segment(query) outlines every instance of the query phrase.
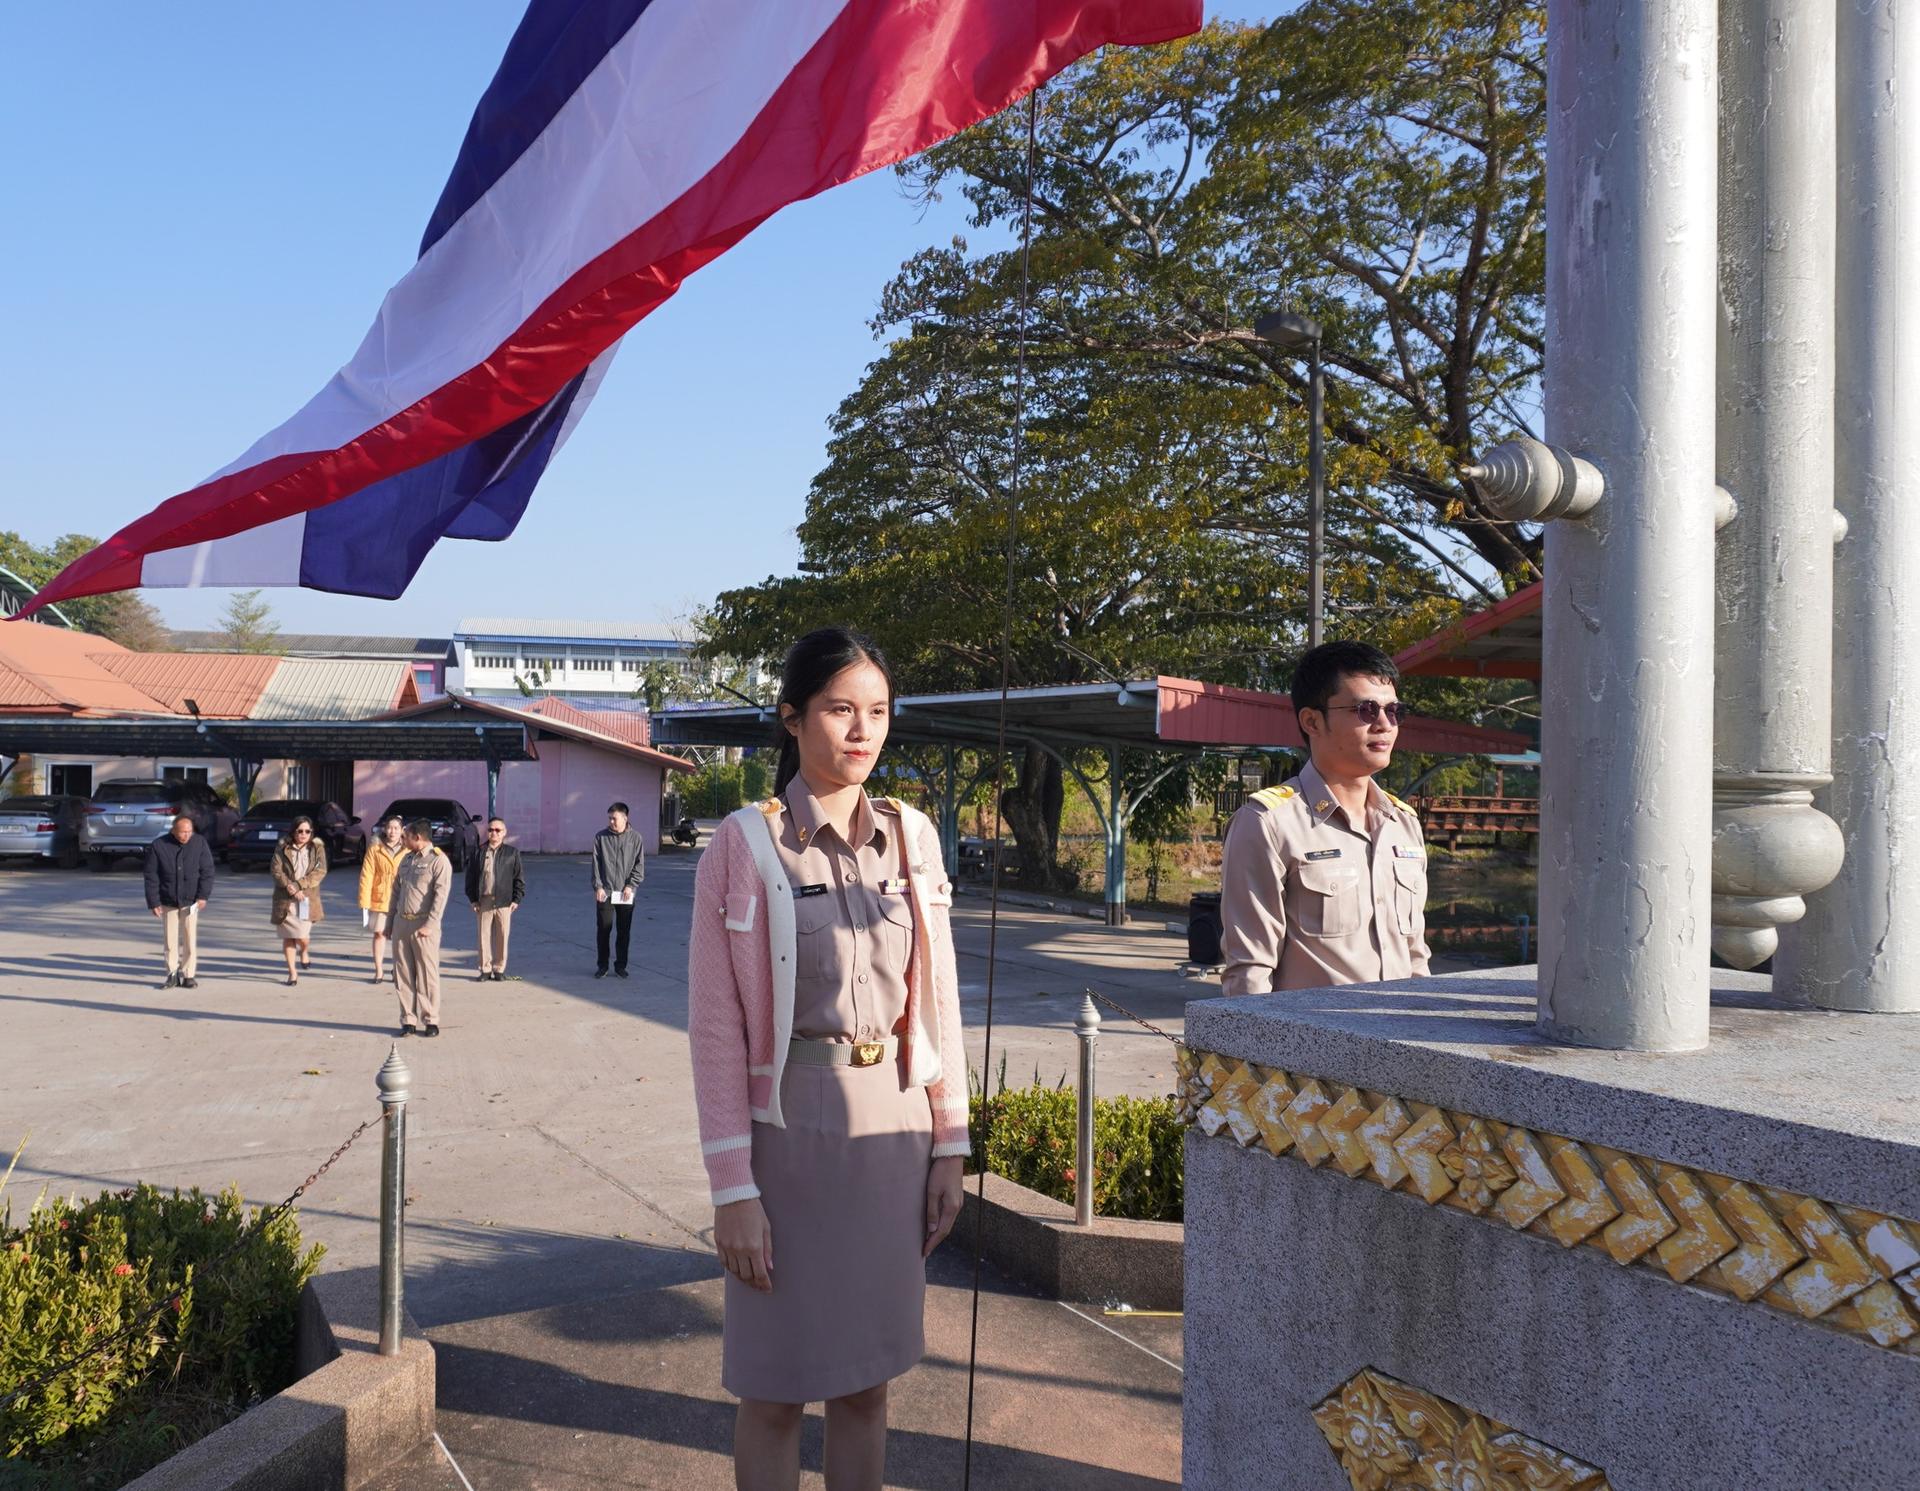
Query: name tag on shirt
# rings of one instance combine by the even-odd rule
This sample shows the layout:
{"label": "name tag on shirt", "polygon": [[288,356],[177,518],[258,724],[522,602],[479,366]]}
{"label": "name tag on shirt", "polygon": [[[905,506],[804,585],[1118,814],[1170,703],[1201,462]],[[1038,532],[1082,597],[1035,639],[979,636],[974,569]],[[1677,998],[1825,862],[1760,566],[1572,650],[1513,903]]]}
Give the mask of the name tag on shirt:
{"label": "name tag on shirt", "polygon": [[1304,856],[1305,860],[1310,862],[1327,860],[1342,857],[1343,851],[1339,848],[1333,848],[1309,852]]}
{"label": "name tag on shirt", "polygon": [[1418,859],[1424,858],[1423,852],[1417,848],[1401,845],[1394,845],[1394,854],[1395,858]]}
{"label": "name tag on shirt", "polygon": [[794,891],[795,898],[803,898],[826,895],[831,887],[824,883],[806,885],[797,886]]}
{"label": "name tag on shirt", "polygon": [[879,883],[879,889],[882,894],[904,894],[908,892],[910,883],[908,879],[902,878],[884,878]]}

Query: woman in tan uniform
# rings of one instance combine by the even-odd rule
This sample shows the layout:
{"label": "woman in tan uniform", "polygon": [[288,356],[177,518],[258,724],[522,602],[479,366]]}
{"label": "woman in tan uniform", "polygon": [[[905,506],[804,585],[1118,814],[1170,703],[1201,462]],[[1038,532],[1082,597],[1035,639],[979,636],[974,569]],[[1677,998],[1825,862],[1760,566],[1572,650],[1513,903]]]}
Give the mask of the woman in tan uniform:
{"label": "woman in tan uniform", "polygon": [[299,970],[310,966],[311,926],[324,918],[319,891],[328,869],[324,844],[318,838],[311,818],[300,816],[293,821],[288,836],[280,840],[269,863],[273,887],[271,918],[282,940],[289,986],[297,985]]}
{"label": "woman in tan uniform", "polygon": [[[717,1130],[702,1111],[704,1148],[726,1161],[750,1143],[750,1183],[735,1169],[715,1181],[715,1243],[726,1269],[723,1384],[740,1399],[735,1438],[736,1484],[752,1491],[789,1491],[798,1484],[801,1416],[806,1402],[826,1403],[825,1475],[830,1491],[875,1491],[882,1485],[888,1383],[922,1356],[926,1258],[958,1216],[965,1135],[965,1068],[937,832],[923,814],[864,792],[889,725],[893,687],[882,656],[866,639],[833,628],[804,637],[787,658],[779,701],[783,731],[775,800],[731,818],[708,851],[696,893],[692,1026],[697,1085],[712,1093],[741,1056],[744,1085],[770,1070],[778,1095],[755,1096],[750,1140]],[[778,965],[792,952],[791,1024],[783,1063],[764,1062],[754,1032],[781,1025]],[[707,929],[704,900],[726,919]],[[758,922],[747,902],[766,891]]]}

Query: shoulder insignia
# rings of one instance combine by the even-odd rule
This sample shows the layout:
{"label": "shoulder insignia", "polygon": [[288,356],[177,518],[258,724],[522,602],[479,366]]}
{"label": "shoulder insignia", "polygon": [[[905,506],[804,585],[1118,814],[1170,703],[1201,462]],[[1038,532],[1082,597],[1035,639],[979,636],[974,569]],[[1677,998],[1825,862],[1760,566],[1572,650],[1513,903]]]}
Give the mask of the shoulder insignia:
{"label": "shoulder insignia", "polygon": [[1382,789],[1389,802],[1407,813],[1417,815],[1416,811],[1411,804],[1393,794]]}
{"label": "shoulder insignia", "polygon": [[779,798],[773,797],[761,801],[754,805],[769,819],[777,817],[783,812],[783,804]]}
{"label": "shoulder insignia", "polygon": [[1251,794],[1250,800],[1259,802],[1268,808],[1276,808],[1285,802],[1297,796],[1297,789],[1289,785],[1281,785],[1262,789]]}

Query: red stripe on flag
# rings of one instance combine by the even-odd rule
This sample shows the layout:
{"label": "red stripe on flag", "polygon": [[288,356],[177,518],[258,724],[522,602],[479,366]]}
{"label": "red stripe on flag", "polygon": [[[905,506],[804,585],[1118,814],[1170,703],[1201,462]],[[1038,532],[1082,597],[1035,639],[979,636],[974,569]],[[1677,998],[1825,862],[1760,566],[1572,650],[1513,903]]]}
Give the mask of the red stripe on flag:
{"label": "red stripe on flag", "polygon": [[655,217],[575,273],[484,362],[335,451],[283,455],[172,497],[66,568],[19,615],[58,600],[135,586],[144,554],[218,539],[339,500],[371,484],[456,449],[544,404],[607,347],[674,293],[689,274],[724,252],[780,207],[916,153],[1001,109],[1102,44],[1145,45],[1191,34],[1201,23],[1201,0],[977,0],[963,5],[900,4],[898,0],[853,0],[780,86],[734,147],[700,182]]}

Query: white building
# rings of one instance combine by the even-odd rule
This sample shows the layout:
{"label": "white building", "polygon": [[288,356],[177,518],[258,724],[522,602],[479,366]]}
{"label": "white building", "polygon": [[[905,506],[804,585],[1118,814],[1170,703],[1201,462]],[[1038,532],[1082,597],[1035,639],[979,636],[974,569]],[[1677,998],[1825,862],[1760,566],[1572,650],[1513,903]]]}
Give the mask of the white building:
{"label": "white building", "polygon": [[449,675],[449,688],[479,697],[519,698],[528,689],[565,698],[613,700],[633,698],[649,665],[665,663],[693,688],[705,689],[692,657],[694,644],[683,628],[669,623],[511,618],[469,618],[461,620],[453,636],[457,673]]}

